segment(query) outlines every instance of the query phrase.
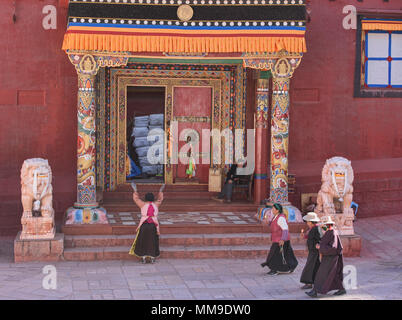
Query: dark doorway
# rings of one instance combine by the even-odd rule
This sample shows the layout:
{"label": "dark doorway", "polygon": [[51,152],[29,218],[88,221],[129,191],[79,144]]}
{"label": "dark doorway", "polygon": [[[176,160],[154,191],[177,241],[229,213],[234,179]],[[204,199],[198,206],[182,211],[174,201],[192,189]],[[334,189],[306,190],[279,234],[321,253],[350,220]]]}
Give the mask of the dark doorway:
{"label": "dark doorway", "polygon": [[160,130],[164,130],[165,96],[165,87],[128,86],[127,91],[127,151],[130,164],[127,169],[127,181],[133,180],[140,183],[164,183],[164,168],[163,161],[157,164],[152,164],[147,156],[149,148],[159,139],[157,138],[153,141],[149,141],[148,136]]}

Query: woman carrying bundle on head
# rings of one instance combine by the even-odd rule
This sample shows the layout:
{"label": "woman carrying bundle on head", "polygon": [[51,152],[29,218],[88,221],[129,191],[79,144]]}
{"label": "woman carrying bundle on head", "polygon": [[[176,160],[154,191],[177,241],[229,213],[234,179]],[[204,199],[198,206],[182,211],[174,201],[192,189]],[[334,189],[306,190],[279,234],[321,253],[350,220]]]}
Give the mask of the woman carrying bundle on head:
{"label": "woman carrying bundle on head", "polygon": [[291,247],[289,230],[285,215],[283,213],[283,207],[277,203],[272,206],[273,217],[269,224],[271,228],[271,236],[272,244],[265,262],[261,264],[262,268],[266,266],[270,268],[269,275],[275,275],[279,273],[292,273],[298,264],[298,262]]}
{"label": "woman carrying bundle on head", "polygon": [[160,255],[159,246],[159,238],[160,232],[158,218],[158,209],[163,200],[163,194],[161,190],[159,193],[156,202],[152,193],[147,193],[145,196],[145,202],[141,200],[137,191],[134,191],[133,198],[134,201],[141,210],[141,218],[137,230],[137,235],[131,248],[129,254],[139,256],[145,264],[148,256],[153,264],[155,262],[155,258]]}

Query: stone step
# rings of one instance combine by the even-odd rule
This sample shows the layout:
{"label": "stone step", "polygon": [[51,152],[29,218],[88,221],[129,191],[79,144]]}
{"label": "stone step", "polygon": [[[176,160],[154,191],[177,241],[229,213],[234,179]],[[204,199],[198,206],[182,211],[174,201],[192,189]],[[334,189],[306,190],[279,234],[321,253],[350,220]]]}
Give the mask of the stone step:
{"label": "stone step", "polygon": [[[189,191],[194,191],[192,192],[201,191],[208,192],[208,184],[175,184],[173,185],[165,185],[164,192],[184,191],[188,192]],[[162,185],[161,183],[157,184],[153,184],[147,183],[141,184],[140,182],[136,182],[137,190],[141,193],[149,192],[153,192],[157,193]],[[133,192],[131,185],[127,183],[128,184],[119,185],[114,192]]]}
{"label": "stone step", "polygon": [[[169,247],[161,246],[160,248],[161,254],[160,258],[165,258],[170,259],[174,258],[181,259],[198,259],[207,258],[211,259],[216,258],[252,258],[261,257],[263,260],[267,255],[270,247],[266,245],[240,245],[238,246],[167,246]],[[138,258],[128,254],[130,246],[117,246],[115,247],[94,247],[65,248],[64,253],[64,260],[69,261],[120,260],[138,260]],[[307,256],[307,251],[305,245],[292,245],[295,255],[301,257]]]}
{"label": "stone step", "polygon": [[[160,236],[160,246],[224,246],[247,245],[271,245],[271,236],[267,233],[233,233],[231,234],[164,234]],[[87,235],[65,236],[64,244],[66,248],[89,247],[102,247],[125,246],[131,246],[135,237],[135,234],[128,235]],[[305,244],[305,240],[299,238],[299,234],[291,234],[291,240],[293,244]]]}
{"label": "stone step", "polygon": [[[193,224],[183,225],[161,225],[161,235],[172,234],[218,234],[249,233],[270,233],[270,228],[257,222],[254,224],[223,224],[197,225]],[[63,224],[62,231],[66,236],[69,235],[129,235],[131,236],[135,234],[137,226],[119,225],[67,225]],[[290,233],[300,233],[301,229],[306,229],[305,223],[289,223],[289,227]]]}
{"label": "stone step", "polygon": [[[210,199],[217,194],[216,193],[204,191],[194,191],[185,190],[181,191],[164,191],[164,195],[165,199],[182,199],[180,200],[189,199]],[[122,192],[103,192],[103,199],[104,203],[116,201],[123,202],[128,202],[133,203],[133,191],[127,191]],[[141,195],[149,191],[140,190]],[[149,192],[153,192],[156,196],[157,190],[150,190]]]}
{"label": "stone step", "polygon": [[[238,201],[228,204],[210,200],[209,201],[197,199],[176,199],[166,199],[159,208],[159,211],[171,213],[192,212],[192,211],[203,212],[223,212],[227,211],[236,212],[257,212],[259,205],[246,201]],[[108,212],[126,212],[135,211],[138,209],[132,201],[123,201],[119,200],[113,201],[105,201],[102,205]]]}

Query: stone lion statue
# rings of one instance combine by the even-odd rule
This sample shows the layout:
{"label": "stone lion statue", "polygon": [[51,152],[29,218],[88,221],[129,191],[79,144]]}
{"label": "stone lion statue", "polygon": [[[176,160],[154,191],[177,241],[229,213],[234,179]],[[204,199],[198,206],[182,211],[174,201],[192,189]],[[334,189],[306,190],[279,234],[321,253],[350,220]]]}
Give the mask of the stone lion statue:
{"label": "stone lion statue", "polygon": [[38,239],[53,238],[55,233],[54,220],[54,212],[52,204],[52,172],[47,159],[33,158],[24,161],[21,171],[21,198],[23,209],[23,213],[21,221],[23,228],[21,235],[21,239]]}
{"label": "stone lion statue", "polygon": [[[325,216],[331,216],[334,221],[339,232],[344,235],[350,235],[354,234],[353,227],[354,214],[351,205],[353,198],[353,187],[354,175],[350,160],[342,157],[334,157],[327,160],[322,171],[322,185],[317,198],[317,204],[315,211],[320,217]],[[338,210],[336,210],[335,204],[338,204]]]}

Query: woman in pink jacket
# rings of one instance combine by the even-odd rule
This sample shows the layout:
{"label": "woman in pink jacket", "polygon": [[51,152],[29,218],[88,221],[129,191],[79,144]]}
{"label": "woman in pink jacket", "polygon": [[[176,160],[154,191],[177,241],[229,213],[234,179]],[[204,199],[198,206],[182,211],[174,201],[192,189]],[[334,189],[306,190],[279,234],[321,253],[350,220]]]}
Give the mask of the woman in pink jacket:
{"label": "woman in pink jacket", "polygon": [[143,263],[145,263],[148,256],[153,264],[155,262],[155,258],[160,255],[159,246],[159,238],[160,232],[158,218],[158,209],[163,200],[163,193],[159,192],[156,202],[152,193],[147,193],[145,196],[145,202],[141,200],[138,193],[134,191],[133,200],[141,210],[141,218],[137,230],[137,235],[129,253],[137,256],[141,258]]}

